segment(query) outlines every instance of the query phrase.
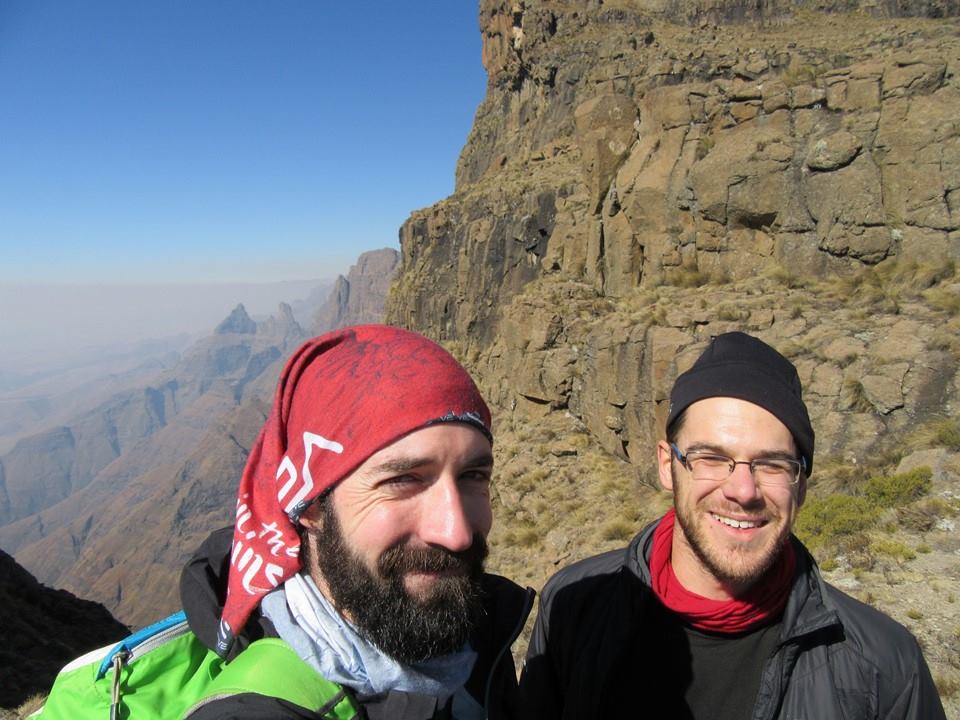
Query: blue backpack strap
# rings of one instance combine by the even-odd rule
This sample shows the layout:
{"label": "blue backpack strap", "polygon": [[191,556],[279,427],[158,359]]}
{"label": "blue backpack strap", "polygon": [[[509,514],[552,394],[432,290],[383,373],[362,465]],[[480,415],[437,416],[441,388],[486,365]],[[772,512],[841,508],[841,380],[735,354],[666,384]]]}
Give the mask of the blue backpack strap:
{"label": "blue backpack strap", "polygon": [[140,646],[144,644],[152,645],[162,642],[168,631],[177,631],[179,626],[186,623],[186,612],[180,611],[141,629],[131,634],[112,648],[105,656],[97,672],[96,679],[102,679],[111,668],[114,662],[114,658],[119,654],[129,655],[136,649],[140,655]]}

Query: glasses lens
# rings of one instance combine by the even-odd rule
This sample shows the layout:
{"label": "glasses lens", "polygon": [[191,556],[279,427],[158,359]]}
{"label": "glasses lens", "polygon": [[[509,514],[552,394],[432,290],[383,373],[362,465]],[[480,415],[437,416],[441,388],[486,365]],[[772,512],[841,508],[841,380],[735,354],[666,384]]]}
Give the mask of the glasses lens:
{"label": "glasses lens", "polygon": [[799,467],[799,463],[793,461],[778,459],[772,460],[755,460],[752,464],[754,475],[758,482],[771,485],[784,485],[793,483],[797,477]]}
{"label": "glasses lens", "polygon": [[708,454],[688,453],[687,460],[691,473],[695,479],[720,481],[724,479],[731,473],[732,459],[723,456]]}

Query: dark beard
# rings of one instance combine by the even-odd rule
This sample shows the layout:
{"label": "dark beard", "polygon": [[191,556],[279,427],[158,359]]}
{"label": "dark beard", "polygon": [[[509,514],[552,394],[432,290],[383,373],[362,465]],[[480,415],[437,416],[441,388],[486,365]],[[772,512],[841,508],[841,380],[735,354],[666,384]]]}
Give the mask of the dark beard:
{"label": "dark beard", "polygon": [[[471,548],[455,553],[436,548],[408,548],[398,545],[388,548],[378,559],[376,575],[349,548],[329,499],[322,504],[319,528],[306,532],[304,545],[323,577],[338,611],[348,615],[361,634],[382,651],[404,664],[412,664],[455,652],[463,648],[483,612],[480,580],[487,551],[483,535],[475,534]],[[410,596],[404,585],[404,575],[411,571],[454,572],[437,580],[428,598],[421,599]]]}

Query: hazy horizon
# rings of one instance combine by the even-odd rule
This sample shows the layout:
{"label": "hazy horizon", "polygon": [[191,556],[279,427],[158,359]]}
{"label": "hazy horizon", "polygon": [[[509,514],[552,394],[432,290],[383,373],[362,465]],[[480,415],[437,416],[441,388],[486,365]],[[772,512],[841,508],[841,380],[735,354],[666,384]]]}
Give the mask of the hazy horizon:
{"label": "hazy horizon", "polygon": [[[5,351],[0,356],[0,372],[23,374],[54,371],[59,367],[90,361],[99,355],[147,341],[168,339],[183,334],[196,338],[209,334],[240,303],[254,319],[275,314],[280,302],[292,303],[305,299],[318,288],[330,288],[336,276],[325,278],[256,283],[125,283],[103,284],[61,283],[0,283],[0,307],[18,309],[0,314],[0,343]],[[310,318],[297,318],[307,323]]]}
{"label": "hazy horizon", "polygon": [[363,251],[387,246],[398,249],[398,229],[411,212],[435,203],[453,193],[456,164],[485,91],[477,5],[463,2],[381,3],[361,21],[352,5],[295,0],[280,4],[263,2],[139,3],[111,0],[65,3],[54,0],[5,0],[0,6],[0,136],[10,139],[0,156],[0,373],[49,367],[97,347],[186,333],[207,333],[241,301],[252,315],[272,314],[278,302],[306,296],[311,284],[342,275]]}

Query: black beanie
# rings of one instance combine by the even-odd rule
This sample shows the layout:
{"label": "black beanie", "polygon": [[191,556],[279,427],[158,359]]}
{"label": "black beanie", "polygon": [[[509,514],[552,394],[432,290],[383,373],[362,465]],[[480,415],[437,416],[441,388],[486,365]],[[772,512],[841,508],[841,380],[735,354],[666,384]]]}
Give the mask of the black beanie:
{"label": "black beanie", "polygon": [[778,418],[791,432],[800,454],[806,460],[806,475],[813,471],[814,433],[802,395],[800,380],[793,364],[770,346],[751,336],[740,332],[731,332],[717,336],[689,370],[678,377],[671,392],[670,405],[666,427],[669,428],[679,415],[694,402],[711,397],[731,397],[748,401],[765,409]]}

